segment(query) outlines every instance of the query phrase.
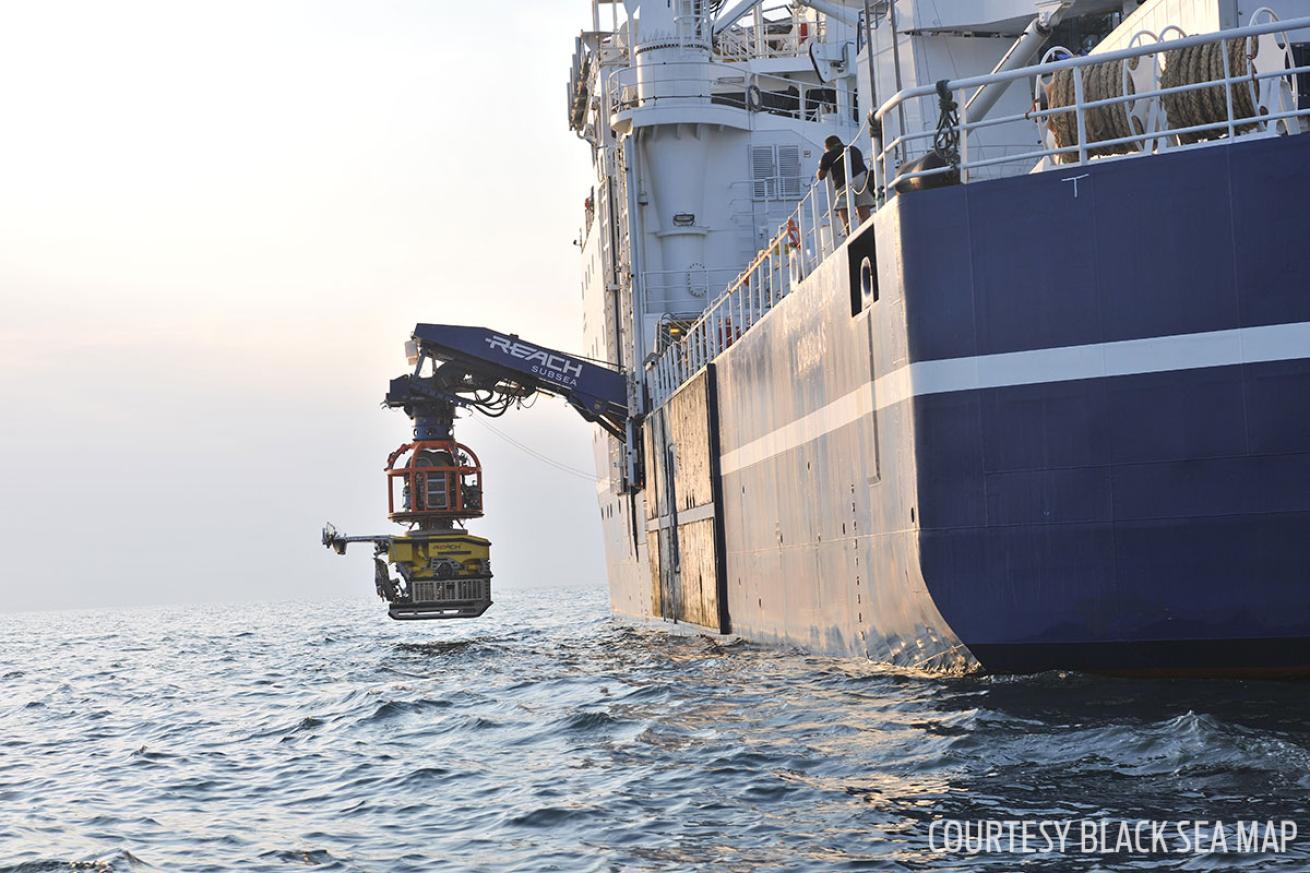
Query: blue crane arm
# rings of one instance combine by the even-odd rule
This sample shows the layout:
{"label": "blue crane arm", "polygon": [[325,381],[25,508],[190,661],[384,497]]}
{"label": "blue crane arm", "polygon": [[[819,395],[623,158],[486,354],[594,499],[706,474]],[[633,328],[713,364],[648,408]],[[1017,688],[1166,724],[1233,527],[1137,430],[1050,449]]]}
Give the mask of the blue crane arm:
{"label": "blue crane arm", "polygon": [[482,327],[420,323],[413,329],[411,358],[425,357],[484,376],[506,380],[528,389],[561,396],[586,419],[598,423],[622,439],[629,416],[626,380],[623,373],[611,367],[522,340],[516,335],[503,333]]}

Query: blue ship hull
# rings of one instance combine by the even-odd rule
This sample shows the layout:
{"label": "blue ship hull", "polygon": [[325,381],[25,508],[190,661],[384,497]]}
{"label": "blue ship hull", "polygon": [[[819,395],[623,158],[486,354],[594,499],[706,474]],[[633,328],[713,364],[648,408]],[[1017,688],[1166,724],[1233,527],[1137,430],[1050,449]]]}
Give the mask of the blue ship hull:
{"label": "blue ship hull", "polygon": [[[644,423],[648,486],[635,523],[620,509],[606,522],[613,607],[626,615],[673,620],[838,655],[861,655],[905,666],[1023,672],[1058,669],[1128,672],[1283,675],[1310,671],[1310,286],[1304,265],[1310,219],[1310,136],[1251,141],[902,195]],[[877,265],[877,299],[858,288],[859,264],[867,257]]]}
{"label": "blue ship hull", "polygon": [[[1076,198],[1054,191],[1050,178],[1024,178],[907,198],[903,206],[911,356],[920,360],[1076,347],[1139,348],[1138,372],[916,397],[916,452],[922,508],[921,556],[930,593],[950,626],[986,667],[1008,671],[1070,668],[1120,671],[1293,672],[1310,669],[1310,332],[1310,287],[1303,258],[1310,235],[1310,142],[1290,137],[1089,168]],[[930,227],[957,227],[933,241]],[[965,302],[951,292],[971,287]]]}

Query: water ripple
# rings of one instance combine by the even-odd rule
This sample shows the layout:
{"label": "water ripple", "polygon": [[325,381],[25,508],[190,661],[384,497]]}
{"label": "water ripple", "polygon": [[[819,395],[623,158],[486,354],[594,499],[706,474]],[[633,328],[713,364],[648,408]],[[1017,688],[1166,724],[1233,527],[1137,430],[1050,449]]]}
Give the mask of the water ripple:
{"label": "water ripple", "polygon": [[1302,685],[1231,682],[1135,682],[1056,673],[1033,677],[941,677],[703,637],[628,627],[607,618],[605,593],[504,592],[485,620],[459,623],[393,623],[373,601],[0,616],[0,657],[6,690],[0,708],[0,872],[186,870],[501,871],[723,871],[1111,869],[1306,870],[1310,856],[1136,858],[1122,865],[1069,857],[1048,868],[1007,857],[962,858],[930,852],[926,827],[935,818],[1098,816],[1183,819],[1295,818],[1310,836],[1310,733]]}

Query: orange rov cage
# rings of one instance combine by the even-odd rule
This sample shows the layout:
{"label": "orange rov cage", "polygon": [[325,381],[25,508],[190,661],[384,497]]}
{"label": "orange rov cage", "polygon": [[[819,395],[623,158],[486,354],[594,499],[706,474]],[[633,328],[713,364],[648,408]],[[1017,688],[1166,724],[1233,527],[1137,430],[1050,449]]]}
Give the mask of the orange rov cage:
{"label": "orange rov cage", "polygon": [[[483,516],[482,468],[478,459],[471,449],[452,440],[421,440],[401,446],[389,456],[386,471],[388,479],[388,517],[395,522],[405,524],[474,518]],[[400,507],[397,511],[396,484],[401,483]]]}

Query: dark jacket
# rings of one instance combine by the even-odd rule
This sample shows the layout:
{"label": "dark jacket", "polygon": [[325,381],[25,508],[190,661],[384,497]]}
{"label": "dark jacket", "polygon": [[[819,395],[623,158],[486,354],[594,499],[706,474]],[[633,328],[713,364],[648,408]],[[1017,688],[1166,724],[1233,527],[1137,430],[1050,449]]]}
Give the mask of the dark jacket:
{"label": "dark jacket", "polygon": [[[845,156],[842,147],[826,151],[821,158],[819,168],[826,176],[830,175],[835,185],[839,189],[846,185]],[[851,146],[849,150],[851,155],[852,167],[855,177],[868,171],[862,154],[858,147]]]}

